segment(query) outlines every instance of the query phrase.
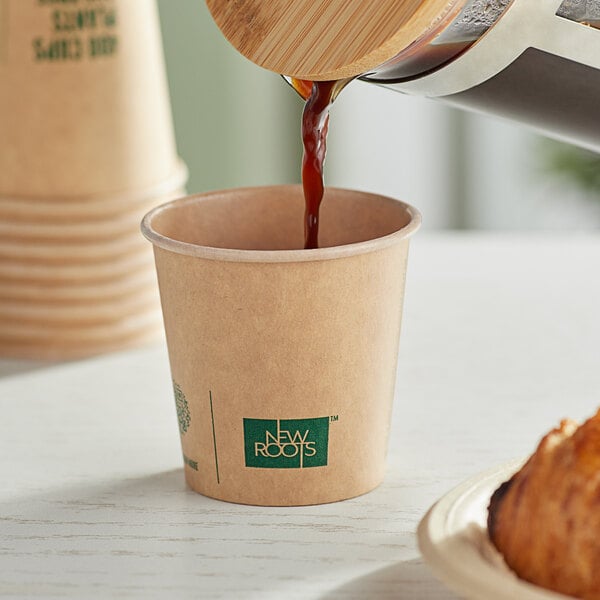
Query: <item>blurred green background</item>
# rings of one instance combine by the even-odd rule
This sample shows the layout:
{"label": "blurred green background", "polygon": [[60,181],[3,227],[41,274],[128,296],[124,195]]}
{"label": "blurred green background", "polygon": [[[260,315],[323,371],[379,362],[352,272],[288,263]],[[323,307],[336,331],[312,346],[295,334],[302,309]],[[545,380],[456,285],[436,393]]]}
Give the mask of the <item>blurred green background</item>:
{"label": "blurred green background", "polygon": [[299,181],[301,151],[299,130],[302,105],[291,88],[277,75],[260,69],[235,52],[215,26],[203,0],[158,0],[177,140],[180,153],[190,170],[189,192],[196,192],[227,187],[292,182]]}

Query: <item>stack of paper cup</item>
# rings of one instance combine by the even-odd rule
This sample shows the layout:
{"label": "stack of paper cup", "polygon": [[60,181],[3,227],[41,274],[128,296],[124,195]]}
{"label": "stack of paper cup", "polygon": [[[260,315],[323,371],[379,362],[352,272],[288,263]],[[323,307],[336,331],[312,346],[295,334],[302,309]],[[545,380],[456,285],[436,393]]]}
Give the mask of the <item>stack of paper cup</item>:
{"label": "stack of paper cup", "polygon": [[183,194],[187,173],[176,151],[155,0],[71,0],[67,3],[50,0],[0,0],[0,223],[0,355],[36,358],[72,358],[138,345],[161,335],[161,318],[151,252],[139,232],[139,220],[150,207]]}

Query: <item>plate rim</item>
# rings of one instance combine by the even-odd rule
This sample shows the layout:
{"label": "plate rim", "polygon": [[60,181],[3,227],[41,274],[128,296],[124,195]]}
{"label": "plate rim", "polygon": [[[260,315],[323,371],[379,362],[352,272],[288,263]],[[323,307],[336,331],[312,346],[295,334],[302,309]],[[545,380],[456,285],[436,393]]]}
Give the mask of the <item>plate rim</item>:
{"label": "plate rim", "polygon": [[573,598],[535,585],[520,579],[506,567],[506,571],[500,569],[480,556],[480,565],[467,565],[442,547],[442,542],[449,542],[448,532],[440,526],[447,524],[449,515],[464,502],[464,506],[469,506],[469,495],[473,496],[478,489],[482,491],[493,483],[496,487],[509,478],[524,464],[525,459],[515,459],[481,472],[457,485],[436,501],[423,516],[417,528],[417,540],[419,549],[424,560],[435,576],[453,591],[463,597],[475,600],[511,600],[515,598],[522,600],[573,600]]}

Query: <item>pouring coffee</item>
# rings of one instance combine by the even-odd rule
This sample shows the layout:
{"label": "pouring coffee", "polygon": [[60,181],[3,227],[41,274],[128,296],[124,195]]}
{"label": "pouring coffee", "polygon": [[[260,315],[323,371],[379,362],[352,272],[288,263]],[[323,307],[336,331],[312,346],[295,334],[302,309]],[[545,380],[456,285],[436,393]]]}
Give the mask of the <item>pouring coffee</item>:
{"label": "pouring coffee", "polygon": [[[497,115],[521,122],[554,137],[594,151],[600,151],[600,120],[596,117],[600,94],[600,3],[595,0],[375,0],[353,4],[342,0],[273,0],[267,4],[259,0],[205,0],[214,20],[234,47],[256,64],[305,84],[293,86],[307,98],[311,95],[322,97],[323,88],[337,82],[358,78],[408,94],[430,97],[454,106]],[[310,229],[310,206],[318,206],[317,195],[308,193],[305,231]],[[304,175],[310,150],[306,146],[307,109],[316,103],[308,99],[303,121],[305,149]],[[327,126],[326,110],[319,121]],[[318,191],[322,181],[311,188]],[[316,82],[311,89],[307,82]]]}
{"label": "pouring coffee", "polygon": [[357,77],[409,94],[431,97],[455,106],[507,117],[541,130],[549,135],[600,152],[600,120],[596,117],[600,95],[600,3],[589,0],[375,0],[353,3],[342,0],[247,0],[236,2],[224,0],[206,0],[213,17],[228,40],[244,55],[258,65],[281,74],[306,80],[332,80]]}

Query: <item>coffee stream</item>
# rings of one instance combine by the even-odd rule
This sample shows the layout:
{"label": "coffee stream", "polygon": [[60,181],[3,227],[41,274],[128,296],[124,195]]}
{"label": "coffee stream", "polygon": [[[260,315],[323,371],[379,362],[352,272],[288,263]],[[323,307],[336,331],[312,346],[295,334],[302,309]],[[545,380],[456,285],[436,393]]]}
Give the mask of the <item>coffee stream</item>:
{"label": "coffee stream", "polygon": [[315,82],[291,78],[291,84],[298,93],[306,100],[302,120],[302,136],[304,151],[302,166],[302,179],[305,201],[305,219],[304,223],[305,249],[311,249],[318,248],[319,219],[319,211],[324,192],[323,169],[326,152],[326,143],[329,121],[329,108],[339,93],[350,80],[324,81]]}

